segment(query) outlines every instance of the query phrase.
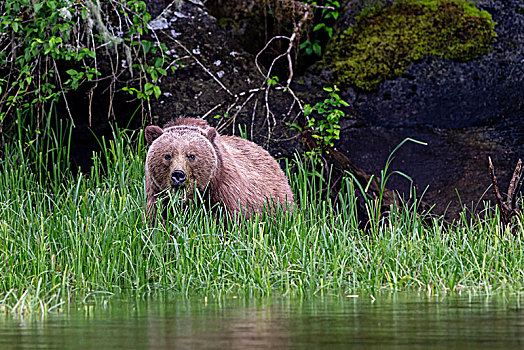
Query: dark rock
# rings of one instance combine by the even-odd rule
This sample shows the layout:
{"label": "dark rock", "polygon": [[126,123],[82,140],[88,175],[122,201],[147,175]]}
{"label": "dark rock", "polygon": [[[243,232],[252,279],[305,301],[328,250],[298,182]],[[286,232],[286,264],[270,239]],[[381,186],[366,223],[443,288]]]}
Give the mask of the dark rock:
{"label": "dark rock", "polygon": [[[369,93],[358,93],[355,98],[352,88],[342,92],[343,99],[352,101],[359,127],[355,129],[353,119],[343,122],[342,140],[337,146],[347,154],[354,163],[369,172],[378,174],[392,149],[406,137],[428,142],[428,146],[407,145],[396,154],[391,169],[401,171],[411,176],[419,190],[419,194],[429,185],[424,199],[429,203],[437,203],[437,212],[442,213],[448,208],[448,213],[457,214],[461,202],[465,204],[477,203],[483,199],[494,199],[491,191],[482,196],[490,184],[487,157],[492,156],[502,185],[504,189],[518,158],[524,156],[524,16],[518,13],[518,1],[477,1],[478,6],[492,14],[494,21],[498,23],[495,29],[498,35],[490,53],[476,60],[462,63],[427,57],[420,62],[411,64],[405,76],[381,84],[377,92]],[[404,192],[408,191],[408,183],[401,177],[395,175],[387,185]],[[329,83],[325,80],[318,85]]]}

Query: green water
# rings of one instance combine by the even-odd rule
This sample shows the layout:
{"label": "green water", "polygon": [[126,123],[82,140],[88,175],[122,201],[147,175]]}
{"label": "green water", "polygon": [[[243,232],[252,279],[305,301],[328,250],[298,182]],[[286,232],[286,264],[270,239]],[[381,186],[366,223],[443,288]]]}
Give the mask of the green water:
{"label": "green water", "polygon": [[511,349],[524,348],[524,316],[518,295],[489,297],[475,296],[429,296],[422,294],[379,295],[374,302],[368,295],[355,298],[332,297],[253,299],[228,298],[216,299],[186,299],[159,297],[147,299],[99,300],[41,318],[37,316],[16,317],[8,316],[0,318],[0,349],[69,349],[73,348],[92,349],[273,349],[297,348],[304,349],[479,349]]}

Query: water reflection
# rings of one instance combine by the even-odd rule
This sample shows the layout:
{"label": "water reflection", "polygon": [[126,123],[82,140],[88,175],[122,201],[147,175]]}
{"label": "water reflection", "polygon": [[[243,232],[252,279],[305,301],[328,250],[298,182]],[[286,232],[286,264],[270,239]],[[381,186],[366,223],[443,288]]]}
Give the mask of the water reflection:
{"label": "water reflection", "polygon": [[164,296],[148,300],[129,298],[113,300],[106,305],[100,303],[49,316],[43,320],[33,319],[18,320],[8,317],[0,318],[0,348],[36,348],[47,349],[68,348],[102,349],[109,348],[146,349],[190,348],[205,349],[276,349],[295,348],[410,349],[430,348],[435,349],[461,348],[468,349],[520,348],[524,346],[524,323],[519,296],[476,297],[472,296],[451,296],[439,297],[409,294],[380,295],[373,303],[369,297],[351,298],[325,298],[315,297],[304,299],[283,298],[263,299],[196,299],[190,300]]}

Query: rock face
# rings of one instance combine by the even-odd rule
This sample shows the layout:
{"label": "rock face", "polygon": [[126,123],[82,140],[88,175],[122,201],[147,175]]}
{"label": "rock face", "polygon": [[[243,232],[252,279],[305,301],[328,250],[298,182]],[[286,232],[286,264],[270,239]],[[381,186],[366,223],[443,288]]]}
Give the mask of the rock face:
{"label": "rock face", "polygon": [[474,4],[465,0],[428,0],[423,2],[416,0],[403,0],[389,6],[370,9],[358,16],[357,22],[346,30],[341,30],[330,39],[320,65],[327,67],[335,73],[334,82],[340,86],[355,86],[364,91],[373,91],[383,81],[397,78],[405,73],[410,63],[419,61],[426,57],[438,57],[448,60],[464,62],[478,58],[490,51],[496,34],[494,30],[495,23],[488,12],[479,10]]}
{"label": "rock face", "polygon": [[[347,87],[340,95],[353,105],[355,120],[347,120],[342,123],[343,130],[338,148],[346,153],[354,163],[369,172],[377,174],[382,169],[389,154],[404,138],[408,137],[427,142],[428,146],[406,145],[397,153],[391,169],[402,171],[412,177],[419,193],[429,186],[424,198],[429,203],[437,203],[436,212],[458,213],[460,204],[476,204],[482,199],[493,199],[491,190],[483,197],[484,192],[490,185],[487,157],[491,156],[494,160],[500,183],[505,189],[517,160],[524,156],[524,17],[517,1],[477,1],[478,7],[491,13],[495,22],[497,35],[491,52],[471,62],[456,62],[430,57],[410,65],[403,77],[381,83],[377,91],[366,93]],[[406,193],[409,187],[409,182],[393,176],[388,186]],[[319,82],[312,77],[307,79],[314,86],[326,84],[326,80]],[[330,77],[329,72],[323,72],[324,76]]]}

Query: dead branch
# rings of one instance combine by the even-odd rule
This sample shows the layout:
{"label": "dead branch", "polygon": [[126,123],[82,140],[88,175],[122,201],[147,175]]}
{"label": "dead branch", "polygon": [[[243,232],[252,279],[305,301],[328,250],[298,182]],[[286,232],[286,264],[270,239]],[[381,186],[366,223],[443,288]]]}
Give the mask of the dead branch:
{"label": "dead branch", "polygon": [[65,106],[71,121],[73,127],[75,127],[75,125],[74,120],[69,107],[68,100],[63,87],[62,85],[62,81],[60,76],[60,72],[58,68],[55,60],[53,58],[53,64],[55,68],[56,76],[57,76],[59,85],[60,85],[60,89],[62,93],[65,104]]}
{"label": "dead branch", "polygon": [[512,224],[514,216],[518,218],[520,211],[517,207],[517,196],[520,191],[521,190],[524,178],[524,170],[522,166],[522,161],[520,158],[518,161],[508,188],[507,197],[505,202],[499,190],[494,168],[491,158],[488,156],[490,175],[491,179],[497,202],[501,215],[501,223],[504,227],[511,226],[512,232],[515,235],[517,226]]}

